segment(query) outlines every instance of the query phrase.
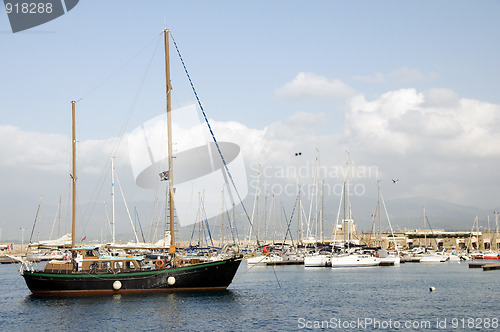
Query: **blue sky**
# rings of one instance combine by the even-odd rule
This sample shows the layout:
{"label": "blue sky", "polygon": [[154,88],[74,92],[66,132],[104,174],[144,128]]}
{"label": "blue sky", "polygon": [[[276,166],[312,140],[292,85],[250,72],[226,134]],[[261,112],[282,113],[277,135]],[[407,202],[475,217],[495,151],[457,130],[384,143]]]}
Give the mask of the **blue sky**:
{"label": "blue sky", "polygon": [[[266,159],[275,170],[289,161],[278,152],[274,158],[269,155],[279,150],[286,155],[302,149],[305,159],[313,163],[317,147],[325,164],[343,165],[347,148],[358,165],[376,165],[384,178],[401,177],[400,188],[388,190],[387,198],[423,196],[492,209],[499,206],[495,184],[500,181],[495,171],[500,160],[498,134],[500,96],[498,90],[500,47],[499,1],[311,1],[89,1],[83,1],[62,17],[28,31],[12,34],[5,10],[0,10],[1,71],[0,128],[4,140],[0,151],[5,159],[1,165],[2,203],[5,214],[0,221],[4,239],[19,232],[8,229],[7,220],[31,224],[40,194],[53,201],[64,189],[65,178],[56,181],[52,165],[68,160],[45,153],[41,143],[57,144],[70,134],[70,100],[84,98],[78,104],[78,135],[85,152],[96,151],[91,162],[104,157],[96,152],[110,149],[99,148],[162,112],[164,108],[163,90],[162,44],[158,37],[165,26],[172,30],[208,115],[223,128],[239,128],[230,139],[240,144],[248,166]],[[174,108],[183,106],[193,100],[178,60],[173,57]],[[25,172],[39,175],[26,184]],[[255,148],[259,143],[269,150]],[[65,144],[57,150],[63,155]]]}

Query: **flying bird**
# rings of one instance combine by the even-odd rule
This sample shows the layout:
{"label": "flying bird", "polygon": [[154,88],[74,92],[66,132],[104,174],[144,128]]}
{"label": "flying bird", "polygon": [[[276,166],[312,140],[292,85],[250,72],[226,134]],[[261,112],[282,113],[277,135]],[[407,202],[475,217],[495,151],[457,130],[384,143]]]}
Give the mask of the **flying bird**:
{"label": "flying bird", "polygon": [[400,179],[392,179],[393,183],[397,183],[399,180]]}

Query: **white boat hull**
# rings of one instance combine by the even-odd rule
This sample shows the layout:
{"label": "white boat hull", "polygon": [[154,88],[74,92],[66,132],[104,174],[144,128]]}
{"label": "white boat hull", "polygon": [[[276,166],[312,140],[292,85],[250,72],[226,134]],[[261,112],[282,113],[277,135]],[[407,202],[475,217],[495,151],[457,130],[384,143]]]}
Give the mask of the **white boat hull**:
{"label": "white boat hull", "polygon": [[400,265],[400,261],[401,261],[400,257],[392,256],[387,256],[389,257],[380,258],[380,265]]}
{"label": "white boat hull", "polygon": [[304,266],[307,267],[323,267],[330,266],[330,257],[332,256],[322,255],[312,255],[308,256],[304,256]]}
{"label": "white boat hull", "polygon": [[420,263],[434,263],[445,262],[447,259],[448,258],[442,255],[422,255],[420,258]]}
{"label": "white boat hull", "polygon": [[332,256],[331,260],[331,264],[332,268],[339,267],[357,267],[374,266],[378,266],[380,263],[380,258],[375,257],[367,255],[362,255],[353,254],[349,255]]}

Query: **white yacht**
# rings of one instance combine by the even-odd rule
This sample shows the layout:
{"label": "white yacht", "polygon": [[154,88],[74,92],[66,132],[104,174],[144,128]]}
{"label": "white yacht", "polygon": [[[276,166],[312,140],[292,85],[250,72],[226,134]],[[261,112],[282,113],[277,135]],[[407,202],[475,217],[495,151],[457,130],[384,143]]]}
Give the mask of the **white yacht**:
{"label": "white yacht", "polygon": [[369,255],[367,254],[352,253],[348,254],[342,254],[331,257],[331,268],[340,267],[359,267],[372,266],[376,266],[380,264],[380,258]]}

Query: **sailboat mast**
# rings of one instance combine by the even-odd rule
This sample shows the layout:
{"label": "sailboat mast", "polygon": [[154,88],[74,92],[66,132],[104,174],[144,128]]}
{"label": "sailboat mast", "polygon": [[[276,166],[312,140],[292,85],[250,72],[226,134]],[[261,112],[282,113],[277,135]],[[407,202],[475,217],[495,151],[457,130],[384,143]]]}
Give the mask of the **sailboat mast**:
{"label": "sailboat mast", "polygon": [[423,219],[424,223],[424,252],[427,252],[427,248],[426,233],[426,226],[425,217],[426,219],[425,205],[423,209],[424,221]]}
{"label": "sailboat mast", "polygon": [[173,166],[172,131],[171,108],[171,92],[172,88],[170,78],[169,51],[169,40],[168,36],[170,31],[166,28],[164,31],[165,57],[166,85],[167,116],[168,147],[168,171],[169,187],[169,214],[170,232],[171,240],[169,253],[174,256],[175,252],[175,238],[174,215],[174,202],[173,197],[174,193],[173,182]]}
{"label": "sailboat mast", "polygon": [[382,233],[381,218],[380,199],[380,180],[379,178],[377,182],[378,186],[378,199],[377,203],[379,227],[378,237],[380,248],[381,250],[382,248]]}
{"label": "sailboat mast", "polygon": [[72,176],[71,174],[72,182],[72,225],[71,244],[71,248],[75,248],[75,226],[76,212],[75,214],[76,208],[76,147],[75,112],[75,106],[76,102],[71,100],[72,106]]}
{"label": "sailboat mast", "polygon": [[111,220],[112,226],[112,243],[114,244],[116,243],[115,232],[115,197],[114,174],[114,158],[111,158],[111,171],[112,183],[111,187],[112,205],[112,222]]}

